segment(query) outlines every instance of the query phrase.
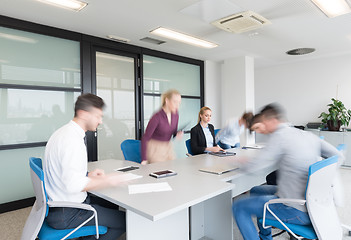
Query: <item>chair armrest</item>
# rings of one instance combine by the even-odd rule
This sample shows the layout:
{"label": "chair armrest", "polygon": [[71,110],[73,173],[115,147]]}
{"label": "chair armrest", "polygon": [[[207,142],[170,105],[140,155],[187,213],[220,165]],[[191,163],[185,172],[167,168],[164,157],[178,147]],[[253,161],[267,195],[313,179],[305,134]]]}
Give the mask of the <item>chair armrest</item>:
{"label": "chair armrest", "polygon": [[49,207],[61,207],[76,208],[81,209],[88,210],[93,212],[92,216],[87,219],[72,231],[66,235],[63,239],[65,239],[75,232],[77,230],[83,226],[87,223],[92,219],[95,218],[96,238],[97,239],[99,239],[98,222],[98,218],[96,210],[90,205],[88,204],[72,202],[62,201],[48,201],[47,203]]}
{"label": "chair armrest", "polygon": [[88,204],[72,202],[60,201],[49,201],[47,202],[49,207],[60,207],[77,208],[86,210],[95,211],[95,210],[92,206]]}
{"label": "chair armrest", "polygon": [[299,205],[304,205],[306,202],[306,200],[300,199],[293,199],[283,198],[279,198],[277,199],[273,199],[268,201],[268,206],[269,204],[282,203],[295,203]]}
{"label": "chair armrest", "polygon": [[280,198],[276,199],[272,199],[265,203],[264,208],[263,217],[262,221],[263,220],[262,224],[263,228],[268,228],[271,226],[266,226],[265,224],[266,214],[266,210],[268,210],[277,221],[285,227],[285,229],[297,239],[303,239],[303,238],[298,236],[290,230],[291,229],[287,227],[281,219],[280,220],[269,207],[270,204],[283,203],[289,203],[293,204],[302,205],[306,204],[306,200],[300,199],[295,199]]}

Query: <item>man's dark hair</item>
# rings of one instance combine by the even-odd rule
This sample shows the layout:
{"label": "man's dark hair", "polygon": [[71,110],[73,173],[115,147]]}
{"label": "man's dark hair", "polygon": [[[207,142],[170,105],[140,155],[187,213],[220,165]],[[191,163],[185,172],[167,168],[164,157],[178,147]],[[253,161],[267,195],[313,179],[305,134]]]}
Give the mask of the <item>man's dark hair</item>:
{"label": "man's dark hair", "polygon": [[247,128],[249,127],[253,117],[254,117],[253,113],[251,112],[245,112],[242,116],[241,118],[245,121],[245,124]]}
{"label": "man's dark hair", "polygon": [[249,122],[248,128],[250,132],[250,134],[253,130],[252,131],[252,126],[257,123],[261,122],[262,118],[262,114],[259,113],[255,115],[251,118],[250,124]]}
{"label": "man's dark hair", "polygon": [[260,111],[260,115],[265,118],[275,118],[281,121],[285,119],[285,113],[282,107],[279,105],[275,103],[272,103],[267,105]]}
{"label": "man's dark hair", "polygon": [[93,108],[97,108],[103,110],[103,109],[105,106],[103,99],[95,95],[90,93],[86,93],[79,96],[76,101],[74,110],[75,114],[75,118],[77,115],[77,111],[79,110],[90,111],[92,107]]}

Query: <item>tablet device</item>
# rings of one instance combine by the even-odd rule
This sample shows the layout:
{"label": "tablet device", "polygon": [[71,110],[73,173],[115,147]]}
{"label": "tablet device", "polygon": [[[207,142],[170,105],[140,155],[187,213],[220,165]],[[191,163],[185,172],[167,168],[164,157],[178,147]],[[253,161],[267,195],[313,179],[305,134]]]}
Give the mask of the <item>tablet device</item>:
{"label": "tablet device", "polygon": [[120,168],[114,170],[116,171],[127,172],[132,170],[139,169],[139,167],[137,166],[127,166],[125,167]]}
{"label": "tablet device", "polygon": [[164,171],[159,171],[151,173],[149,175],[156,178],[162,178],[172,176],[177,175],[177,173],[171,170],[162,170]]}
{"label": "tablet device", "polygon": [[226,152],[220,151],[218,152],[209,152],[209,154],[221,157],[229,156],[233,156],[237,154],[234,152]]}

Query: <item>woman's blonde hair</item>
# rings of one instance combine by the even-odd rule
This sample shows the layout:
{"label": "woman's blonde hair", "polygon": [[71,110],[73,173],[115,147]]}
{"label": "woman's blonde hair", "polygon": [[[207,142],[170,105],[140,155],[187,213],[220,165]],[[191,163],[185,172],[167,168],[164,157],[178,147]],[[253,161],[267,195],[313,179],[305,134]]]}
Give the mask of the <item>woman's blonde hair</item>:
{"label": "woman's blonde hair", "polygon": [[165,92],[161,95],[161,101],[162,107],[164,107],[166,103],[166,99],[170,100],[173,96],[174,95],[181,95],[179,91],[175,89],[171,89]]}
{"label": "woman's blonde hair", "polygon": [[209,107],[205,106],[201,108],[198,115],[198,123],[199,123],[201,119],[200,115],[203,115],[205,111],[209,110],[212,111]]}

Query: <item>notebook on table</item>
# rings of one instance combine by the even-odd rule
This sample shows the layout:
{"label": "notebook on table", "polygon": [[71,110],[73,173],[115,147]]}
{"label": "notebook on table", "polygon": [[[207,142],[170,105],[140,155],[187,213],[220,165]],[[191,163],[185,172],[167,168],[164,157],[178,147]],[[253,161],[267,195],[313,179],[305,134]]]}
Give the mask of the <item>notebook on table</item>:
{"label": "notebook on table", "polygon": [[235,170],[239,168],[239,167],[234,165],[230,166],[218,165],[215,166],[205,167],[198,170],[200,171],[215,174],[219,175]]}
{"label": "notebook on table", "polygon": [[233,156],[237,154],[234,152],[225,152],[221,151],[219,152],[209,152],[209,154],[221,157],[229,156]]}

